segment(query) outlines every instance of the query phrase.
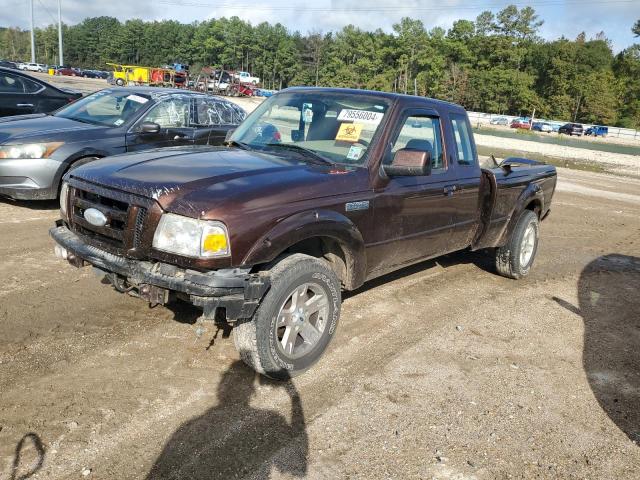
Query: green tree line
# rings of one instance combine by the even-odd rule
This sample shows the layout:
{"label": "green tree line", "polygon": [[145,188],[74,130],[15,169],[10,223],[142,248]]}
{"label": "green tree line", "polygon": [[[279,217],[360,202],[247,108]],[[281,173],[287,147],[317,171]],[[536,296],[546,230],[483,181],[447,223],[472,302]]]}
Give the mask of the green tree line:
{"label": "green tree line", "polygon": [[[535,107],[538,116],[640,128],[640,44],[634,44],[615,55],[603,32],[588,40],[583,32],[574,40],[563,38],[547,42],[538,35],[542,22],[532,7],[519,8],[512,5],[497,12],[484,11],[474,20],[457,20],[448,31],[438,27],[429,30],[419,19],[403,18],[389,33],[382,30],[366,31],[352,25],[335,32],[311,32],[305,35],[289,30],[279,23],[253,25],[236,17],[184,24],[174,21],[147,22],[136,19],[123,22],[111,17],[88,18],[76,25],[64,25],[65,63],[79,67],[105,69],[107,62],[156,66],[177,62],[191,64],[193,73],[205,64],[249,71],[260,77],[266,88],[282,88],[294,85],[311,85],[362,88],[418,94],[460,103],[469,110],[518,115],[530,114]],[[29,32],[14,28],[0,28],[0,57],[15,60],[30,59]],[[57,63],[57,26],[52,25],[36,30],[36,55],[39,63]],[[640,37],[639,20],[629,27]]]}

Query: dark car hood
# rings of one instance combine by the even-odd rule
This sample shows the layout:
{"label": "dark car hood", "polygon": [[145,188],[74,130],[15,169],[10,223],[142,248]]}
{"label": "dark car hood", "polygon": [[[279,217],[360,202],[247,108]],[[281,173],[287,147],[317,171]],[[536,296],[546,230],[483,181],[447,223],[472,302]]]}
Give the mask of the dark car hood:
{"label": "dark car hood", "polygon": [[240,209],[245,212],[284,202],[288,203],[326,196],[333,196],[354,191],[353,178],[349,179],[355,171],[348,171],[325,166],[306,163],[295,157],[287,158],[267,153],[220,147],[203,147],[162,149],[110,157],[87,164],[72,171],[71,177],[142,196],[155,199],[165,210],[198,218],[206,218],[227,208]]}
{"label": "dark car hood", "polygon": [[35,114],[33,115],[23,115],[6,117],[0,120],[0,143],[22,143],[36,141],[55,141],[60,139],[60,134],[82,130],[89,130],[104,129],[109,127],[97,126],[68,119],[44,114]]}

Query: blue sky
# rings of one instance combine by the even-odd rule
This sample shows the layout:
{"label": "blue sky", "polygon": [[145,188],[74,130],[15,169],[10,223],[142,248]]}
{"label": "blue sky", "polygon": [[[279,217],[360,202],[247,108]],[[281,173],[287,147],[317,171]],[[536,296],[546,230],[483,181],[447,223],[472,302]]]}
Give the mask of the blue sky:
{"label": "blue sky", "polygon": [[[149,20],[172,19],[183,22],[235,15],[255,23],[265,21],[282,23],[290,29],[303,32],[336,30],[350,23],[366,29],[381,28],[388,31],[403,15],[421,19],[428,28],[439,26],[447,28],[458,18],[474,19],[482,10],[497,11],[510,3],[523,7],[531,4],[545,22],[541,30],[543,38],[554,39],[564,35],[572,39],[584,30],[589,38],[603,30],[612,43],[616,52],[634,43],[640,43],[640,38],[634,38],[630,28],[640,17],[640,0],[532,0],[528,2],[492,0],[403,0],[399,1],[361,0],[259,0],[66,0],[62,0],[63,22],[76,23],[88,16],[110,15],[121,19],[138,18]],[[0,0],[0,26],[15,26],[29,28],[29,0]],[[37,26],[53,22],[57,15],[57,0],[34,0]]]}

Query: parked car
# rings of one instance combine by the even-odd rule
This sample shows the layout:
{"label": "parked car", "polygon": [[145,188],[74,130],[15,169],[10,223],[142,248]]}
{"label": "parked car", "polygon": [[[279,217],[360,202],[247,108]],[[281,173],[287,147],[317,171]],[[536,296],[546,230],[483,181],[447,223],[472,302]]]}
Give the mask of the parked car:
{"label": "parked car", "polygon": [[71,168],[105,156],[127,152],[174,146],[217,145],[223,142],[228,131],[236,127],[246,117],[246,112],[235,104],[224,99],[181,90],[144,87],[125,87],[113,90],[106,89],[83,98],[51,115],[35,115],[0,119],[0,194],[16,199],[52,199],[57,197],[62,175]]}
{"label": "parked car", "polygon": [[81,70],[79,71],[79,75],[85,78],[102,78],[99,72],[97,72],[93,70],[87,70]]}
{"label": "parked car", "polygon": [[18,67],[16,63],[14,62],[2,60],[0,60],[0,67],[7,68],[11,69],[18,70]]}
{"label": "parked car", "polygon": [[595,137],[599,136],[606,137],[608,134],[608,127],[604,126],[595,126],[595,125],[585,129],[587,130],[583,133],[587,136],[595,136]]}
{"label": "parked car", "polygon": [[34,63],[21,63],[23,64],[19,64],[19,69],[22,70],[36,72],[45,72],[46,70],[46,66],[42,64]]}
{"label": "parked car", "polygon": [[576,123],[567,123],[559,128],[558,132],[561,134],[567,134],[571,136],[575,135],[582,136],[583,132],[583,125]]}
{"label": "parked car", "polygon": [[549,133],[554,131],[551,125],[545,122],[534,122],[532,126],[532,130],[537,131]]}
{"label": "parked car", "polygon": [[490,124],[493,125],[501,125],[505,126],[509,125],[509,121],[508,118],[504,117],[496,117],[498,118],[493,118],[490,120]]}
{"label": "parked car", "polygon": [[130,292],[156,305],[179,297],[203,308],[203,319],[233,326],[234,341],[242,359],[257,371],[273,378],[288,378],[304,371],[319,359],[336,332],[341,306],[341,291],[359,288],[364,282],[406,266],[458,250],[492,249],[499,274],[516,279],[528,275],[537,252],[540,222],[548,214],[556,182],[555,167],[515,157],[491,169],[480,169],[470,122],[463,107],[441,101],[388,93],[341,89],[294,88],[277,93],[259,106],[232,134],[225,148],[155,150],[92,162],[66,173],[61,195],[61,218],[50,232],[56,243],[56,255],[76,266],[94,265],[120,292]]}
{"label": "parked car", "polygon": [[260,79],[261,78],[252,76],[251,73],[239,71],[241,72],[236,72],[233,76],[241,82],[239,83],[249,83],[255,85],[259,84],[260,83]]}
{"label": "parked car", "polygon": [[69,76],[81,76],[81,70],[66,66],[62,66],[57,69],[55,73],[56,75]]}
{"label": "parked car", "polygon": [[519,119],[514,119],[510,124],[510,128],[523,129],[530,130],[531,126],[531,121],[530,119],[526,119],[518,118]]}
{"label": "parked car", "polygon": [[[0,67],[0,117],[38,113],[49,113],[82,97],[80,92],[58,88],[40,79],[18,71]],[[0,142],[2,137],[0,133]]]}

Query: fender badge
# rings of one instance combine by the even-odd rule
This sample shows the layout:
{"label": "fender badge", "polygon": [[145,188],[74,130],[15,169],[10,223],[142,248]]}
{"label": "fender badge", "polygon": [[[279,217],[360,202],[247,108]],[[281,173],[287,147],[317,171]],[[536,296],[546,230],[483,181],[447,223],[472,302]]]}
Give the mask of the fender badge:
{"label": "fender badge", "polygon": [[99,227],[105,226],[108,220],[104,213],[97,209],[93,208],[89,208],[84,211],[83,216],[87,222],[94,226]]}
{"label": "fender badge", "polygon": [[354,211],[365,210],[369,209],[369,201],[358,201],[356,202],[350,202],[345,204],[345,209],[347,212]]}

